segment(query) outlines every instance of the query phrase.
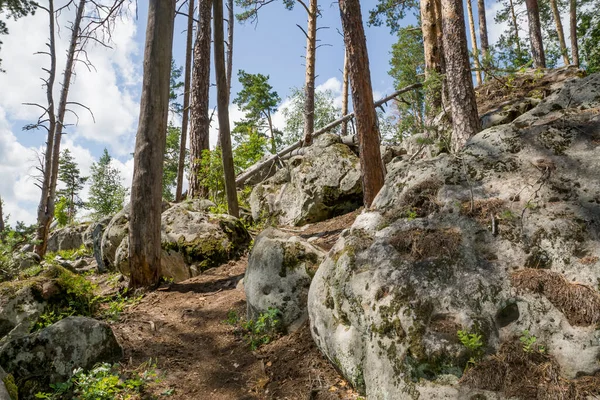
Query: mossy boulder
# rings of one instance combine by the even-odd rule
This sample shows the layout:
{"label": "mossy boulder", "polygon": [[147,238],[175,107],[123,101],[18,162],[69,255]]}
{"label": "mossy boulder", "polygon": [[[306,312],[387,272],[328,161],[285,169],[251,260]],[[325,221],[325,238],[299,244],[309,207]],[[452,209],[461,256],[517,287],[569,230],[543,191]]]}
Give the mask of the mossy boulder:
{"label": "mossy boulder", "polygon": [[316,138],[312,146],[303,149],[302,154],[293,156],[275,175],[254,187],[250,199],[253,219],[257,220],[269,218],[280,225],[290,224],[297,225],[317,222],[355,210],[362,205],[362,185],[359,159],[348,146],[342,144],[338,135],[324,134]]}
{"label": "mossy boulder", "polygon": [[38,391],[48,389],[48,384],[66,381],[73,373],[74,369],[79,368],[88,369],[101,362],[116,362],[122,358],[123,352],[110,327],[106,323],[83,317],[69,317],[39,331],[10,341],[0,346],[0,365],[13,376],[20,390],[20,397],[25,398],[34,398],[34,394]]}
{"label": "mossy boulder", "polygon": [[[240,220],[225,214],[213,214],[205,211],[211,206],[204,201],[197,200],[184,202],[174,205],[162,213],[161,243],[163,251],[161,258],[161,272],[163,276],[179,281],[185,280],[197,275],[207,269],[228,261],[238,255],[247,247],[251,238],[243,224]],[[115,252],[115,259],[114,264],[122,273],[129,274],[128,249],[128,237],[124,237]]]}
{"label": "mossy boulder", "polygon": [[288,331],[293,331],[300,327],[308,319],[307,306],[307,299],[309,286],[318,266],[324,257],[325,253],[304,240],[273,228],[268,228],[257,237],[250,255],[245,275],[244,282],[247,304],[248,319],[255,319],[270,308],[275,308],[280,311],[282,324]]}
{"label": "mossy boulder", "polygon": [[68,226],[55,230],[51,232],[48,241],[47,251],[50,252],[79,249],[84,243],[84,234],[87,230],[89,226],[89,223],[85,223],[81,224]]}
{"label": "mossy boulder", "polygon": [[[389,164],[385,184],[368,212],[361,214],[350,229],[344,232],[319,268],[310,286],[308,305],[312,336],[320,349],[354,386],[371,399],[422,398],[504,398],[502,391],[491,394],[459,381],[470,357],[492,357],[504,344],[516,341],[527,331],[553,360],[561,380],[596,374],[599,369],[600,271],[600,177],[595,171],[600,170],[600,74],[569,82],[511,123],[488,128],[472,138],[457,156],[444,154],[428,159],[414,161],[397,159]],[[482,344],[476,353],[459,341],[458,330],[480,335]]]}

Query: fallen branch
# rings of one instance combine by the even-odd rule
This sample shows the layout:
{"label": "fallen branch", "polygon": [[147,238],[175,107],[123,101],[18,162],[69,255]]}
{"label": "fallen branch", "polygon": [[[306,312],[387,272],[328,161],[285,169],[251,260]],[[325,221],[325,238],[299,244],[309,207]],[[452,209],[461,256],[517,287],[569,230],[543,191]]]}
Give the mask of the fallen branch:
{"label": "fallen branch", "polygon": [[[243,186],[246,181],[265,168],[269,167],[277,160],[297,149],[299,149],[304,141],[300,140],[299,141],[275,154],[271,155],[269,158],[250,167],[240,174],[236,179],[236,186]],[[312,133],[312,138],[316,137],[331,130],[346,121],[348,121],[354,118],[354,111],[334,121],[322,128]],[[374,103],[374,107],[376,108],[384,104],[402,94],[409,91],[423,87],[421,83],[417,83],[408,86],[393,93]]]}

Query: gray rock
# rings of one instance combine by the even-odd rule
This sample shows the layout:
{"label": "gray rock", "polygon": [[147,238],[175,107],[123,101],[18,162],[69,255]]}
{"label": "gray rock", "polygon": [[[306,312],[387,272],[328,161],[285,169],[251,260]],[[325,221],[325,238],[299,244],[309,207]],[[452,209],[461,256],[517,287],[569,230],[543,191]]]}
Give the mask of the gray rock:
{"label": "gray rock", "polygon": [[[0,367],[0,400],[16,400],[11,397],[7,388],[4,381],[10,379],[12,379],[12,376],[10,376],[4,371],[2,367]],[[14,385],[14,382],[11,382],[8,384],[13,383]]]}
{"label": "gray rock", "polygon": [[281,313],[281,319],[286,329],[293,331],[299,328],[308,318],[307,308],[307,301],[308,289],[317,267],[325,256],[323,252],[300,238],[269,227],[257,237],[252,251],[249,258],[244,280],[244,288],[246,295],[248,315],[248,319],[255,319],[262,313],[267,311],[270,307],[278,309]]}
{"label": "gray rock", "polygon": [[362,204],[362,190],[359,160],[349,147],[340,143],[340,137],[332,134],[324,134],[315,139],[314,145],[307,148],[304,154],[295,156],[288,160],[286,166],[280,170],[272,177],[254,187],[250,198],[253,220],[259,220],[268,217],[274,219],[279,225],[292,224],[299,225],[316,222],[359,208]]}
{"label": "gray rock", "polygon": [[25,382],[32,379],[39,385],[45,386],[50,383],[62,382],[68,379],[76,368],[88,369],[101,362],[116,362],[122,358],[123,352],[108,324],[93,319],[82,317],[68,317],[40,331],[18,338],[6,343],[0,347],[0,364],[18,380]]}
{"label": "gray rock", "polygon": [[46,302],[34,294],[34,289],[30,284],[13,292],[15,289],[9,287],[7,282],[2,288],[0,299],[0,344],[17,337],[28,334],[44,310]]}
{"label": "gray rock", "polygon": [[37,253],[33,252],[26,252],[24,253],[17,253],[14,255],[13,264],[18,266],[19,271],[22,271],[33,266],[38,265],[42,262],[41,257]]}
{"label": "gray rock", "polygon": [[[368,212],[361,214],[330,251],[312,281],[308,299],[311,332],[319,348],[351,382],[371,399],[422,398],[465,399],[478,391],[458,382],[470,354],[457,338],[457,330],[479,332],[484,339],[483,352],[492,356],[503,344],[517,342],[527,329],[556,361],[563,379],[595,374],[599,369],[600,335],[596,329],[600,319],[600,294],[597,289],[600,278],[600,178],[596,172],[600,169],[600,115],[600,73],[569,83],[512,123],[490,128],[471,138],[458,158],[445,154],[417,161],[395,160],[389,164],[385,184]],[[503,393],[485,394],[486,398],[503,398]]]}
{"label": "gray rock", "polygon": [[534,98],[524,98],[501,106],[481,116],[482,129],[486,129],[495,126],[509,123],[513,121],[518,117],[522,115],[526,112],[532,109],[542,101]]}
{"label": "gray rock", "polygon": [[79,249],[84,244],[83,237],[84,232],[88,229],[88,224],[81,224],[79,225],[68,226],[52,231],[49,237],[47,251],[51,252],[55,252],[63,250],[70,250]]}
{"label": "gray rock", "polygon": [[107,269],[114,270],[115,268],[115,257],[117,249],[123,240],[128,235],[129,229],[129,220],[130,204],[128,204],[112,218],[104,230],[102,237],[100,249],[101,251],[101,262],[98,263],[100,269],[104,265]]}
{"label": "gray rock", "polygon": [[106,228],[112,219],[112,217],[105,217],[91,224],[87,232],[91,238],[91,246],[97,265],[97,269],[99,273],[104,273],[107,269],[102,256],[102,240],[103,234]]}
{"label": "gray rock", "polygon": [[[197,275],[203,271],[227,261],[238,254],[240,250],[246,247],[250,240],[250,236],[239,219],[223,214],[213,214],[204,212],[215,204],[204,200],[196,200],[179,203],[164,211],[161,218],[161,239],[163,251],[161,257],[161,274],[178,282]],[[129,239],[126,235],[119,244],[114,253],[114,260],[111,265],[124,274],[129,274]]]}

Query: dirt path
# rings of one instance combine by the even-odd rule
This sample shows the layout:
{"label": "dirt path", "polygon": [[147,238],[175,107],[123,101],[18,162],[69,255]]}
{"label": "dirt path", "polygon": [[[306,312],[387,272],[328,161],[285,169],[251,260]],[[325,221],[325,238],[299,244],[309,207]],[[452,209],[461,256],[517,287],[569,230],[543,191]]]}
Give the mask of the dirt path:
{"label": "dirt path", "polygon": [[[124,313],[119,322],[112,326],[125,351],[125,362],[134,368],[150,359],[157,362],[158,372],[165,379],[150,388],[156,397],[168,389],[175,389],[169,398],[180,399],[357,399],[357,395],[339,375],[317,349],[306,325],[297,332],[283,337],[253,352],[245,341],[236,334],[236,327],[225,323],[229,311],[234,310],[240,315],[245,315],[246,302],[243,290],[236,288],[243,277],[247,263],[245,258],[210,270],[199,276],[184,282],[167,285],[148,295],[136,306]],[[339,234],[340,226],[353,222],[354,217],[340,217],[338,225],[330,220],[321,230],[313,226],[309,232],[330,243],[334,234]]]}

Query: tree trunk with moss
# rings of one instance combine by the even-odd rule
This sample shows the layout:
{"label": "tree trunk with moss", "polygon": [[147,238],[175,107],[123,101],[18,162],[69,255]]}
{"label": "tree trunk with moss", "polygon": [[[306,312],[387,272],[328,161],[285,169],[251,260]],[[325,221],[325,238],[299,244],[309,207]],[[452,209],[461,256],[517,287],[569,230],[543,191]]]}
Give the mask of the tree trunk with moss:
{"label": "tree trunk with moss", "polygon": [[446,61],[446,74],[448,82],[449,99],[452,112],[452,123],[453,127],[452,142],[452,148],[456,152],[463,148],[468,139],[480,131],[480,123],[469,65],[469,57],[464,20],[464,13],[462,0],[442,0],[442,24],[444,52]]}
{"label": "tree trunk with moss", "polygon": [[359,143],[359,153],[363,177],[363,196],[365,207],[370,206],[383,185],[385,172],[380,152],[380,143],[377,116],[374,106],[368,55],[359,0],[339,0],[339,6],[340,10],[346,50],[348,55],[350,80],[352,89],[352,97]]}
{"label": "tree trunk with moss", "polygon": [[209,149],[209,132],[210,128],[209,105],[210,71],[211,43],[211,26],[212,0],[200,0],[199,5],[196,41],[194,45],[190,113],[191,117],[190,132],[190,161],[189,184],[189,198],[207,197],[208,191],[201,179],[201,161],[204,151]]}
{"label": "tree trunk with moss", "polygon": [[163,164],[168,116],[168,109],[170,89],[170,79],[175,10],[176,0],[149,0],[148,17],[144,57],[144,67],[139,122],[134,154],[134,170],[131,194],[131,208],[129,226],[129,242],[130,288],[146,287],[153,288],[158,285],[161,271],[161,225]]}

